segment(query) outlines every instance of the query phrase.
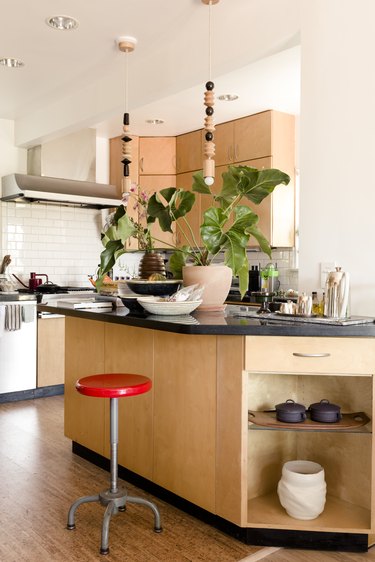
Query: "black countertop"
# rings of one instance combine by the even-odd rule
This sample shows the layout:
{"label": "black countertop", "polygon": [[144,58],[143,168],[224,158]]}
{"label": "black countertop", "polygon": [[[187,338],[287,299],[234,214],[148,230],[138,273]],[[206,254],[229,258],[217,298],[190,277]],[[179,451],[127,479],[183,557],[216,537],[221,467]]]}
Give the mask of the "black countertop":
{"label": "black countertop", "polygon": [[191,334],[224,335],[288,336],[305,337],[375,337],[375,322],[358,325],[351,325],[343,326],[307,323],[296,323],[283,320],[270,320],[263,317],[257,318],[240,317],[231,315],[233,307],[229,307],[225,313],[220,312],[202,312],[196,311],[190,315],[178,316],[162,316],[145,313],[134,314],[129,312],[127,308],[123,307],[112,310],[94,309],[72,309],[54,305],[38,305],[38,311],[55,313],[73,317],[165,331],[176,333]]}

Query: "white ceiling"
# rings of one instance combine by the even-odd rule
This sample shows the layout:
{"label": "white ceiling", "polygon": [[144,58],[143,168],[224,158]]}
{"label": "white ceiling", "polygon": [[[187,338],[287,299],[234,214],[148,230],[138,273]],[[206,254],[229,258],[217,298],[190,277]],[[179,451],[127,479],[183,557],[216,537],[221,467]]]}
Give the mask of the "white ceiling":
{"label": "white ceiling", "polygon": [[[87,127],[96,127],[100,136],[109,137],[121,134],[125,78],[125,55],[117,49],[117,38],[124,35],[135,36],[138,41],[135,51],[129,55],[129,105],[132,133],[144,135],[174,135],[202,127],[204,115],[203,97],[204,85],[208,78],[208,7],[198,0],[39,0],[33,3],[29,0],[0,0],[2,27],[0,38],[0,57],[16,57],[24,60],[25,66],[16,70],[0,66],[0,118],[15,120],[16,144],[29,146]],[[294,113],[299,113],[300,79],[299,21],[299,0],[222,0],[212,7],[212,73],[216,94],[235,92],[241,97],[235,102],[215,102],[215,120],[219,122],[271,108]],[[70,15],[79,20],[79,29],[66,32],[55,30],[45,24],[46,18],[53,15]],[[144,120],[155,117],[162,118],[166,122],[159,126],[147,125]]]}

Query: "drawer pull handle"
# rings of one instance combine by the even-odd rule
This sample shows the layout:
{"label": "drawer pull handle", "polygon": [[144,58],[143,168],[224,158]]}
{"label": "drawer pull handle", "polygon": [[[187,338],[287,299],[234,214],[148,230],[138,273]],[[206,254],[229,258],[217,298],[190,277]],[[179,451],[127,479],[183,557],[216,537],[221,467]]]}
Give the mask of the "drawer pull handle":
{"label": "drawer pull handle", "polygon": [[332,354],[328,353],[301,353],[295,352],[294,351],[293,356],[300,357],[307,357],[311,358],[324,357],[328,357]]}

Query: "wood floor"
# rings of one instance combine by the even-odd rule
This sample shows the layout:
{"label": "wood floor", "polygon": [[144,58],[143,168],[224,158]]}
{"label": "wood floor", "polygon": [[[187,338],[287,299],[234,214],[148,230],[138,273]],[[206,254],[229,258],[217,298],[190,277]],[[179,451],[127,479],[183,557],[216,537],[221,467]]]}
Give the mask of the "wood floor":
{"label": "wood floor", "polygon": [[127,513],[118,514],[111,520],[109,537],[110,551],[108,557],[99,554],[101,524],[104,508],[96,504],[85,504],[77,510],[76,531],[67,531],[66,526],[67,512],[72,501],[83,495],[90,495],[108,487],[108,473],[71,453],[71,442],[63,436],[63,397],[52,397],[0,405],[0,562],[61,562],[102,560],[128,562],[186,562],[190,561],[223,562],[236,562],[252,553],[261,552],[261,547],[248,546],[222,533],[169,505],[148,495],[132,486],[127,486],[131,494],[153,499],[160,509],[164,532],[159,534],[153,533],[153,517],[151,511],[136,505],[129,505]]}
{"label": "wood floor", "polygon": [[81,495],[92,494],[108,487],[108,473],[71,453],[71,442],[63,436],[63,397],[52,397],[0,405],[0,562],[89,562],[93,560],[102,560],[128,562],[255,562],[259,560],[266,562],[354,562],[375,561],[375,548],[364,554],[278,549],[247,546],[144,492],[128,485],[129,493],[153,499],[160,508],[164,531],[160,535],[153,532],[153,518],[150,511],[140,506],[132,505],[128,507],[128,512],[114,517],[110,526],[110,554],[106,557],[99,555],[100,531],[104,508],[95,504],[87,504],[78,508],[76,520],[77,529],[71,532],[66,529],[67,512],[72,501]]}

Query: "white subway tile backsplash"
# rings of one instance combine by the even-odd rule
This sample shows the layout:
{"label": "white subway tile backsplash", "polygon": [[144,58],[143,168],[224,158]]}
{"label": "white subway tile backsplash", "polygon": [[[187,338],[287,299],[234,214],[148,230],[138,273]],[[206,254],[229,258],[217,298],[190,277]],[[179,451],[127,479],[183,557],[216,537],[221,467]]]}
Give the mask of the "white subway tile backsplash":
{"label": "white subway tile backsplash", "polygon": [[52,282],[62,285],[77,285],[89,286],[87,275],[92,274],[96,271],[102,249],[100,238],[102,219],[100,211],[45,204],[34,204],[6,203],[0,203],[2,222],[1,226],[2,238],[1,245],[2,255],[11,254],[12,261],[10,271],[16,273],[26,282],[31,271],[47,274]]}

